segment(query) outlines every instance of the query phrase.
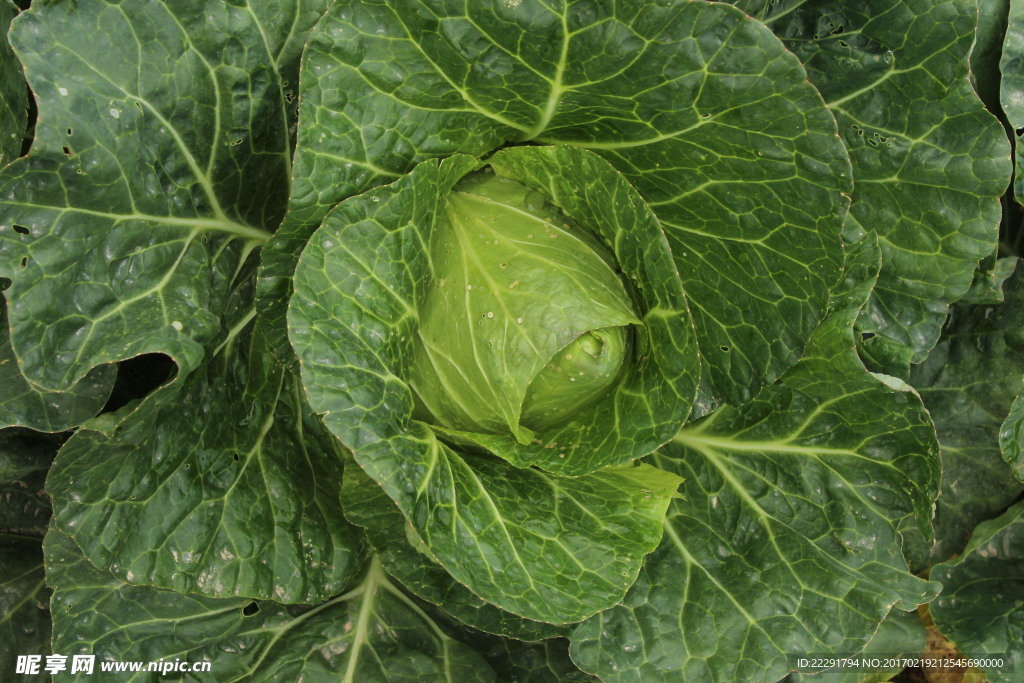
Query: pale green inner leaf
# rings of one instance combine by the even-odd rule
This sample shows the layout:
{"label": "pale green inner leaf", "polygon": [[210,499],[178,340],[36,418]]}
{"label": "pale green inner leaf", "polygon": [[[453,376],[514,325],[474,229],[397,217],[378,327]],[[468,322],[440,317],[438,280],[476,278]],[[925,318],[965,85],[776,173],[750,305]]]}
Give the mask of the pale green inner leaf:
{"label": "pale green inner leaf", "polygon": [[[623,284],[607,261],[595,249],[595,240],[546,203],[545,197],[514,181],[486,173],[466,180],[450,194],[444,215],[432,237],[431,254],[434,278],[421,306],[421,322],[409,382],[423,405],[442,426],[488,433],[511,433],[522,443],[529,443],[534,433],[520,421],[526,396],[539,372],[547,374],[534,391],[528,421],[539,427],[571,416],[576,409],[591,403],[609,390],[627,357],[629,332],[624,326],[639,323]],[[593,361],[585,365],[562,363],[575,354],[569,346],[591,332],[604,329],[599,345],[609,351],[586,355]],[[553,386],[550,375],[566,375],[564,383],[581,385],[575,392]],[[597,337],[587,337],[592,351]]]}

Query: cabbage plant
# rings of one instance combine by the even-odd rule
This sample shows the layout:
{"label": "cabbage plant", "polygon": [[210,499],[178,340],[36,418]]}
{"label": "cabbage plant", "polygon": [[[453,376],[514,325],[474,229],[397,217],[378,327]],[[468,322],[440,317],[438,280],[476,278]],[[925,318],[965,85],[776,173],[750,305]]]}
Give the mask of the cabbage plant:
{"label": "cabbage plant", "polygon": [[[992,557],[1013,558],[1021,494],[1018,253],[1011,230],[1000,243],[1001,198],[1011,178],[1010,148],[986,86],[1004,88],[1002,115],[1013,130],[1019,101],[1018,10],[966,0],[37,0],[24,11],[0,0],[0,22],[11,27],[0,52],[0,485],[17,502],[0,526],[0,604],[8,605],[0,669],[14,671],[19,654],[96,655],[97,662],[174,659],[212,664],[192,680],[777,680],[816,673],[800,656],[917,652],[924,648],[924,623],[913,615],[938,597],[970,594],[973,578],[995,576]],[[993,653],[999,642],[1019,658],[1019,639],[972,633],[965,623],[1012,630],[1020,608],[987,620],[983,597],[959,612],[940,597],[933,621],[951,637]]]}

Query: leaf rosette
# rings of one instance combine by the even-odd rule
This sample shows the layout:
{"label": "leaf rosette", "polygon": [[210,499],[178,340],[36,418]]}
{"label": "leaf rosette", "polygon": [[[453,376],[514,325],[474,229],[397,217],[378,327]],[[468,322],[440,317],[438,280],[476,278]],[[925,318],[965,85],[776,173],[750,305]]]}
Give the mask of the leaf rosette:
{"label": "leaf rosette", "polygon": [[[851,166],[832,117],[801,66],[766,27],[731,7],[715,3],[628,3],[609,11],[587,3],[474,3],[461,9],[428,0],[411,4],[337,2],[318,23],[303,54],[299,124],[288,215],[262,253],[257,288],[260,320],[273,331],[288,309],[287,329],[311,407],[401,511],[418,546],[472,592],[510,612],[539,621],[568,623],[616,604],[637,574],[640,557],[656,547],[677,476],[632,462],[671,440],[685,420],[707,414],[721,403],[742,404],[795,363],[824,314],[844,261],[840,233],[848,202]],[[493,172],[523,185],[558,213],[539,220],[548,243],[566,244],[561,222],[590,230],[597,255],[583,271],[601,270],[602,258],[621,289],[604,304],[615,314],[572,325],[500,302],[522,295],[561,300],[566,287],[545,288],[513,273],[513,255],[491,257],[454,275],[442,270],[446,240],[434,237],[452,191],[487,158]],[[621,347],[623,361],[581,370],[603,378],[587,397],[550,379],[571,377],[582,346],[598,351]],[[520,317],[546,340],[527,361],[515,354]],[[454,347],[471,362],[425,361],[426,349],[451,355]],[[483,228],[467,228],[468,240],[485,241]],[[443,285],[451,297],[427,301]],[[583,288],[608,278],[590,273]]]}

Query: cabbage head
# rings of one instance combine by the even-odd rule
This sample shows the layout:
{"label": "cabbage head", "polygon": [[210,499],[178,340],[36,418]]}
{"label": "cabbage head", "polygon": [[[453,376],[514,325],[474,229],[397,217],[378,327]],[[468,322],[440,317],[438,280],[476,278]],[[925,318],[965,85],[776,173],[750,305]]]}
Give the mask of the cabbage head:
{"label": "cabbage head", "polygon": [[423,302],[416,349],[409,382],[428,413],[440,424],[456,429],[496,434],[512,434],[521,443],[530,443],[534,430],[559,426],[607,394],[630,363],[632,324],[642,324],[614,267],[614,260],[586,229],[575,225],[541,194],[513,180],[489,173],[468,177],[453,189],[432,237],[431,253],[436,277]]}

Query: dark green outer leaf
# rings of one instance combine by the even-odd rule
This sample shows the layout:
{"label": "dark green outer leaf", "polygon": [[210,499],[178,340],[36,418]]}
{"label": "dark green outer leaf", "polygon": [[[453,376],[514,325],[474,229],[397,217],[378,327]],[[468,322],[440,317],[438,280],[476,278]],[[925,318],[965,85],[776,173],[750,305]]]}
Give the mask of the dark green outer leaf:
{"label": "dark green outer leaf", "polygon": [[312,29],[331,4],[333,0],[261,0],[250,3],[250,9],[262,29],[262,36],[277,68],[283,93],[285,112],[290,128],[291,147],[293,148],[298,111],[297,99],[300,58]]}
{"label": "dark green outer leaf", "polygon": [[[382,447],[362,451],[369,470],[402,509],[427,547],[452,576],[489,602],[526,618],[559,624],[575,622],[618,603],[634,580],[645,555],[657,546],[667,504],[680,482],[676,476],[649,466],[612,466],[581,477],[564,477],[529,468],[520,470],[502,461],[459,454],[434,440],[434,449],[402,471],[393,471],[395,457],[411,459],[409,443],[430,438],[425,429],[389,443],[395,447],[385,455]],[[410,478],[410,470],[433,470],[429,477]]]}
{"label": "dark green outer leaf", "polygon": [[850,188],[849,162],[830,115],[799,64],[762,25],[723,5],[699,2],[649,3],[632,0],[608,9],[588,0],[550,6],[534,0],[519,3],[477,2],[456,8],[431,0],[412,2],[338,2],[319,24],[303,62],[302,113],[289,217],[264,254],[261,288],[264,314],[278,320],[298,249],[333,203],[366,188],[401,176],[420,160],[463,152],[480,155],[508,141],[531,140],[593,148],[611,161],[652,202],[669,235],[697,323],[705,365],[705,405],[724,400],[740,403],[794,362],[821,317],[841,261],[838,233],[847,202],[839,193]]}
{"label": "dark green outer leaf", "polygon": [[851,316],[853,311],[859,311],[869,299],[877,281],[881,265],[882,256],[877,237],[868,233],[860,239],[846,245],[843,278],[832,293],[830,304],[830,313]]}
{"label": "dark green outer leaf", "polygon": [[0,428],[11,426],[21,426],[44,432],[60,432],[79,425],[96,414],[102,409],[110,394],[116,374],[113,364],[96,368],[64,392],[48,392],[40,390],[26,380],[19,370],[17,358],[12,349],[8,335],[6,301],[0,298],[0,387],[4,388],[0,400]]}
{"label": "dark green outer leaf", "polygon": [[[968,60],[978,14],[975,0],[868,0],[864,2],[740,0],[734,4],[762,18],[800,59],[835,117],[852,162],[855,185],[845,234],[849,239],[870,230],[878,233],[883,251],[883,266],[875,293],[858,322],[859,329],[886,338],[872,344],[874,366],[889,374],[905,376],[908,361],[920,362],[937,341],[949,305],[967,293],[978,261],[994,250],[1000,218],[999,200],[1009,182],[1008,146],[1002,128],[977,97],[968,78]],[[909,357],[900,347],[910,347]]]}
{"label": "dark green outer leaf", "polygon": [[[40,539],[0,534],[0,669],[8,680],[14,680],[17,655],[45,655],[50,653],[50,616],[48,612],[49,592],[44,583],[43,558]],[[38,681],[49,680],[49,676],[42,674],[38,676],[17,676],[20,681]]]}
{"label": "dark green outer leaf", "polygon": [[[1010,0],[1007,26],[1000,64],[1002,79],[1000,83],[1000,102],[1011,128],[1019,132],[1024,126],[1024,4],[1018,0]],[[1024,164],[1020,133],[1015,136],[1015,168],[1016,172],[1013,189],[1018,204],[1024,202],[1024,173],[1020,172]]]}
{"label": "dark green outer leaf", "polygon": [[572,658],[584,669],[610,680],[718,680],[775,681],[787,673],[787,655],[795,652],[852,653],[862,648],[894,604],[908,609],[934,596],[935,587],[910,574],[901,551],[900,523],[913,518],[926,534],[940,474],[932,424],[915,393],[890,389],[866,372],[856,357],[850,326],[857,308],[830,317],[814,336],[804,359],[754,401],[738,409],[726,407],[683,429],[674,442],[651,457],[653,462],[684,477],[681,495],[669,509],[662,546],[646,559],[642,573],[621,604],[581,624],[573,633]]}
{"label": "dark green outer leaf", "polygon": [[914,356],[914,352],[912,348],[887,336],[876,334],[872,332],[862,332],[857,341],[859,354],[866,366],[874,371],[906,381],[909,377]]}
{"label": "dark green outer leaf", "polygon": [[18,11],[12,0],[1,0],[0,5],[0,43],[0,167],[9,163],[20,155],[27,124],[28,107],[26,86],[21,67],[6,38],[11,21]]}
{"label": "dark green outer leaf", "polygon": [[392,576],[419,597],[432,603],[459,622],[483,631],[525,641],[534,641],[567,634],[565,628],[541,622],[532,621],[504,611],[475,595],[463,585],[457,582],[434,560],[428,556],[421,543],[414,547],[410,542],[410,537],[417,540],[414,532],[407,531],[407,522],[395,504],[373,480],[355,463],[345,468],[342,500],[346,518],[363,528],[383,567]]}
{"label": "dark green outer leaf", "polygon": [[1003,43],[1008,23],[1008,16],[1011,0],[977,0],[978,10],[978,24],[974,43],[970,55],[970,75],[976,91],[991,113],[1001,117],[1000,92],[1001,81],[1000,64]]}
{"label": "dark green outer leaf", "polygon": [[[907,658],[918,657],[926,653],[926,633],[924,624],[916,611],[907,612],[894,609],[882,622],[865,648],[860,652],[861,656],[891,657],[901,655]],[[843,672],[839,670],[830,671],[820,675],[808,675],[794,674],[786,679],[787,683],[810,683],[816,681],[826,681],[830,683],[886,683],[903,670],[901,665],[885,671],[861,672]]]}
{"label": "dark green outer leaf", "polygon": [[440,162],[426,161],[402,180],[341,203],[303,251],[289,313],[289,332],[302,369],[303,384],[313,409],[400,509],[431,553],[453,577],[478,595],[508,611],[539,621],[570,624],[618,602],[638,572],[642,556],[658,544],[665,509],[679,479],[649,466],[608,468],[580,477],[559,476],[534,469],[520,469],[495,458],[460,453],[440,442],[427,425],[411,419],[413,397],[397,373],[409,357],[420,290],[431,283],[419,231],[436,212],[437,204],[476,161],[462,156]]}
{"label": "dark green outer leaf", "polygon": [[968,545],[957,559],[933,566],[930,577],[943,585],[943,592],[931,607],[931,614],[938,629],[963,652],[972,655],[1006,655],[1009,660],[1004,666],[990,668],[985,673],[992,683],[1018,681],[1024,662],[1024,602],[1020,599],[1024,591],[1024,503],[1018,503],[997,519],[984,522],[977,527]]}
{"label": "dark green outer leaf", "polygon": [[1019,268],[1005,283],[1003,304],[959,305],[952,307],[950,320],[939,343],[926,361],[912,371],[910,382],[919,392],[935,422],[942,454],[943,476],[935,514],[936,544],[931,553],[932,561],[942,561],[958,553],[977,524],[998,514],[1017,498],[1024,486],[1016,477],[1000,451],[1000,432],[1015,399],[1021,391],[1024,364],[1024,269]]}
{"label": "dark green outer leaf", "polygon": [[982,261],[976,273],[970,291],[957,303],[966,304],[1000,304],[1005,300],[1003,291],[1005,282],[1013,274],[1018,262],[1018,257],[1005,257],[997,258],[997,253],[995,252]]}
{"label": "dark green outer leaf", "polygon": [[[254,603],[244,599],[215,599],[122,583],[88,563],[70,538],[56,531],[49,533],[44,544],[48,581],[54,588],[51,606],[54,617],[54,650],[63,654],[95,654],[98,661],[175,660],[211,662],[211,672],[191,675],[203,683],[232,683],[238,681],[339,681],[343,683],[443,681],[447,683],[474,683],[494,680],[494,673],[479,654],[442,631],[415,602],[391,584],[379,566],[373,562],[361,581],[344,593],[316,606],[286,606],[268,601]],[[158,674],[141,673],[122,680],[155,682],[163,679]]]}
{"label": "dark green outer leaf", "polygon": [[1024,393],[1017,396],[1011,406],[1009,412],[1000,429],[999,436],[1000,447],[1004,460],[1010,465],[1018,480],[1024,481]]}
{"label": "dark green outer leaf", "polygon": [[47,480],[59,529],[75,538],[92,563],[133,584],[144,584],[216,597],[241,596],[291,603],[317,602],[344,589],[363,562],[361,538],[343,518],[337,496],[342,477],[342,465],[331,436],[325,433],[302,399],[296,378],[272,361],[250,314],[239,313],[237,325],[211,360],[181,381],[162,387],[125,413],[107,433],[82,428],[62,447]]}
{"label": "dark green outer leaf", "polygon": [[[203,346],[216,334],[227,284],[251,249],[265,241],[284,213],[289,171],[288,120],[275,56],[295,58],[295,50],[281,48],[302,25],[274,25],[285,34],[273,35],[245,5],[215,1],[166,3],[155,0],[114,5],[98,0],[82,0],[73,4],[45,3],[19,16],[10,35],[41,110],[31,155],[10,165],[0,177],[0,275],[14,280],[7,292],[12,341],[28,380],[46,389],[64,390],[97,365],[153,351],[174,357],[184,375],[198,364]],[[308,16],[308,12],[292,13],[293,0],[271,3],[286,16]]]}

